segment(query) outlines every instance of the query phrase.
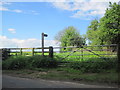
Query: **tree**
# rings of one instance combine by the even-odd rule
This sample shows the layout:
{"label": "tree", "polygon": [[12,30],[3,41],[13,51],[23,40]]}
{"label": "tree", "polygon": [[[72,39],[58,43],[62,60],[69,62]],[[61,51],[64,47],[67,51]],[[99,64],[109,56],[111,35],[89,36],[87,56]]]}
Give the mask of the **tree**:
{"label": "tree", "polygon": [[96,20],[91,21],[90,25],[88,26],[87,37],[89,41],[89,44],[96,45],[94,44],[98,44],[99,39],[98,41],[98,31],[99,21],[95,19]]}
{"label": "tree", "polygon": [[113,3],[109,3],[109,8],[107,8],[106,12],[104,16],[104,18],[103,16],[100,20],[99,28],[97,28],[101,31],[99,32],[103,35],[100,37],[104,37],[103,40],[104,38],[104,42],[106,42],[108,44],[116,44],[120,43],[120,5],[119,5],[115,3],[111,4]]}
{"label": "tree", "polygon": [[85,42],[85,41],[80,35],[76,28],[72,27],[74,26],[70,26],[61,31],[56,35],[55,39],[61,42],[61,46],[65,47],[64,46],[66,47],[67,46],[79,46],[84,44]]}
{"label": "tree", "polygon": [[95,20],[92,21],[90,27],[89,25],[87,33],[87,37],[91,42],[91,44],[101,45],[106,44],[116,44],[120,43],[120,5],[119,5],[115,3],[111,4],[113,3],[109,3],[109,9],[108,7],[104,15],[99,21]]}

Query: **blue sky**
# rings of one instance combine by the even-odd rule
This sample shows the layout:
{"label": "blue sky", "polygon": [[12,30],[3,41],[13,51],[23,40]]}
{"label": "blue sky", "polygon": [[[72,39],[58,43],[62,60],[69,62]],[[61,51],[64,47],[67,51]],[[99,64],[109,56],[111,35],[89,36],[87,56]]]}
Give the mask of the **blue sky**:
{"label": "blue sky", "polygon": [[[69,26],[73,26],[77,28],[80,32],[80,34],[85,34],[86,30],[87,30],[87,26],[89,25],[90,20],[82,20],[70,17],[71,14],[72,16],[73,11],[61,10],[54,7],[49,3],[43,2],[34,2],[36,3],[30,2],[25,2],[23,3],[20,2],[16,3],[12,3],[11,5],[7,5],[8,8],[13,10],[15,9],[24,11],[20,13],[13,12],[9,12],[5,11],[2,13],[3,23],[2,21],[3,26],[2,31],[3,29],[3,35],[5,35],[9,37],[10,38],[17,38],[22,39],[35,38],[40,39],[40,34],[43,32],[47,33],[49,36],[49,37],[45,39],[52,40],[53,40],[55,35],[61,30]],[[17,33],[13,34],[9,32],[8,31],[9,28],[12,28],[16,30],[16,32]]]}
{"label": "blue sky", "polygon": [[[108,6],[108,2],[81,2],[71,2],[26,2],[5,2],[1,4],[0,5],[0,12],[3,14],[0,14],[1,17],[2,15],[2,26],[0,26],[0,31],[1,35],[0,38],[3,45],[0,46],[1,47],[17,47],[15,46],[22,47],[27,47],[25,46],[31,47],[35,47],[39,46],[39,41],[41,38],[41,33],[43,32],[48,34],[48,36],[49,37],[45,38],[46,42],[46,46],[51,46],[49,45],[57,46],[57,44],[54,38],[57,33],[62,30],[69,26],[73,26],[77,28],[81,35],[85,34],[88,26],[93,19],[98,19],[104,15],[105,10]],[[9,44],[5,44],[9,42],[11,44],[7,45]]]}

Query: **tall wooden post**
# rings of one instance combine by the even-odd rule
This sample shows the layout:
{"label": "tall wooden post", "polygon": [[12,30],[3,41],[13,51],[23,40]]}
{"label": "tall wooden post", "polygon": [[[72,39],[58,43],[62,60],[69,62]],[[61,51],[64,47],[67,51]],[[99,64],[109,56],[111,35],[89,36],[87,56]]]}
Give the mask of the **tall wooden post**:
{"label": "tall wooden post", "polygon": [[42,33],[42,56],[44,56],[44,37],[47,37],[49,35]]}
{"label": "tall wooden post", "polygon": [[20,55],[22,55],[22,48],[20,48]]}
{"label": "tall wooden post", "polygon": [[49,46],[49,57],[53,58],[53,47],[51,46]]}
{"label": "tall wooden post", "polygon": [[82,58],[81,60],[83,61],[83,48],[81,48]]}
{"label": "tall wooden post", "polygon": [[42,33],[42,56],[44,56],[44,33]]}
{"label": "tall wooden post", "polygon": [[32,56],[34,56],[34,48],[32,48]]}

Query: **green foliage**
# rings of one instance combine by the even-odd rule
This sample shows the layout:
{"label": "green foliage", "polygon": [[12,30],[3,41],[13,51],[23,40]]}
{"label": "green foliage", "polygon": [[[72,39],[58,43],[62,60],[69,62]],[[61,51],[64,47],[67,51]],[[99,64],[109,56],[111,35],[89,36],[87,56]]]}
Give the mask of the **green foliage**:
{"label": "green foliage", "polygon": [[98,23],[99,25],[98,19],[97,21],[96,19],[92,21],[90,25],[89,27],[88,25],[87,38],[90,40],[89,44],[95,45],[99,43],[98,34]]}
{"label": "green foliage", "polygon": [[5,60],[10,57],[10,49],[3,48],[2,51],[2,60]]}
{"label": "green foliage", "polygon": [[57,67],[58,64],[57,61],[52,59],[53,58],[44,57],[40,57],[40,59],[33,59],[32,64],[33,67],[38,68],[46,68],[47,67],[48,68]]}
{"label": "green foliage", "polygon": [[116,44],[120,42],[120,5],[119,5],[115,3],[111,4],[111,2],[109,6],[110,8],[107,9],[105,14],[104,17],[103,16],[100,20],[99,28],[97,28],[101,31],[99,32],[103,35],[100,37],[105,37],[102,39],[105,39],[103,40],[109,44]]}
{"label": "green foliage", "polygon": [[117,69],[117,60],[101,60],[103,59],[96,61],[91,60],[76,62],[72,62],[69,64],[69,68],[70,67],[74,69],[77,69],[85,73],[91,72],[92,73],[98,72],[97,73],[112,69],[118,70]]}
{"label": "green foliage", "polygon": [[8,70],[13,69],[25,69],[40,68],[40,67],[43,68],[50,68],[57,67],[58,63],[57,61],[53,59],[48,57],[36,56],[24,57],[26,56],[17,56],[15,57],[11,57],[5,61],[2,62],[2,69],[10,69]]}
{"label": "green foliage", "polygon": [[99,21],[97,20],[93,20],[90,25],[89,27],[88,25],[87,37],[90,41],[92,45],[97,45],[112,44],[116,44],[120,43],[120,5],[119,5],[115,3],[112,4],[111,2],[109,5],[109,9],[108,7],[104,15]]}
{"label": "green foliage", "polygon": [[61,46],[79,46],[84,44],[85,42],[85,41],[80,35],[76,28],[75,28],[71,26],[70,26],[66,28],[62,31],[60,31],[56,37],[57,40],[61,42]]}
{"label": "green foliage", "polygon": [[5,69],[21,69],[25,68],[27,64],[26,59],[25,57],[21,56],[17,57],[11,57],[8,59],[2,62],[2,68]]}

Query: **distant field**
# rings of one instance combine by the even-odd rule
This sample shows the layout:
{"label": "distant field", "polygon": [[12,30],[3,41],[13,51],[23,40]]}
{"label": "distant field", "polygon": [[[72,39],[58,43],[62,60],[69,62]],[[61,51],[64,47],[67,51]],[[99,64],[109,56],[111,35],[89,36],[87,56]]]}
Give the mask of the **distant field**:
{"label": "distant field", "polygon": [[[117,53],[116,52],[104,51],[93,51],[94,53],[88,51],[84,51],[82,52],[68,52],[58,53],[54,53],[54,57],[60,57],[64,59],[62,60],[73,61],[81,61],[86,60],[92,58],[93,60],[93,57],[95,61],[95,57],[98,61],[98,58],[112,58],[110,59],[115,58],[117,58]],[[25,56],[32,56],[32,53],[30,52],[23,52],[22,55]],[[10,53],[10,55],[18,56],[16,55],[18,55],[19,57],[20,53]],[[34,55],[42,55],[42,53],[34,53]],[[49,53],[44,53],[44,55],[49,55]]]}
{"label": "distant field", "polygon": [[95,58],[93,59],[98,58],[96,59],[101,58],[117,58],[117,54],[118,53],[114,52],[106,51],[108,52],[104,51],[94,51],[95,54],[92,53],[88,51],[83,51],[85,52],[76,52],[72,53],[74,52],[59,53],[56,53],[53,55],[65,58],[64,60],[68,60],[77,61],[86,60],[91,58]]}

